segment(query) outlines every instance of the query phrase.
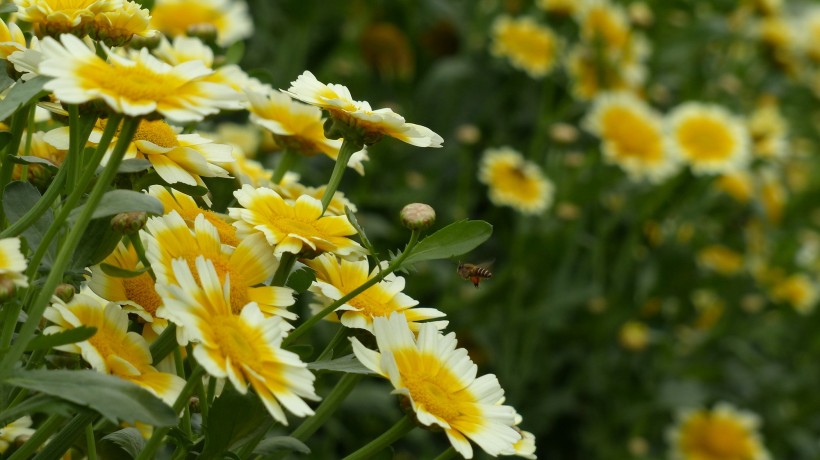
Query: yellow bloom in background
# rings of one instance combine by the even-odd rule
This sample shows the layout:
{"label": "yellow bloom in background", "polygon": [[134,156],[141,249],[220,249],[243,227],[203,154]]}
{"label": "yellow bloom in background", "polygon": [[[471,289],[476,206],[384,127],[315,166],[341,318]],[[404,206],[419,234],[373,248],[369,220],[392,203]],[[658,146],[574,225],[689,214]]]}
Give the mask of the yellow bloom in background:
{"label": "yellow bloom in background", "polygon": [[0,454],[5,453],[11,445],[20,437],[28,438],[32,436],[37,430],[30,428],[33,422],[30,416],[24,416],[0,428]]}
{"label": "yellow bloom in background", "polygon": [[[421,324],[433,324],[439,331],[447,326],[448,321],[434,321],[423,323],[419,322],[446,316],[443,312],[433,308],[413,308],[419,303],[402,292],[405,285],[405,279],[392,273],[379,282],[339,307],[336,311],[340,314],[339,320],[345,327],[363,329],[373,332],[373,321],[375,317],[387,317],[393,312],[398,312],[404,315],[411,330],[417,332]],[[316,272],[316,279],[309,289],[320,303],[311,308],[315,313],[351,292],[378,274],[378,267],[370,271],[368,260],[351,261],[339,260],[334,254],[325,254],[304,262]],[[327,319],[337,320],[336,313],[331,313]]]}
{"label": "yellow bloom in background", "polygon": [[783,216],[783,212],[788,199],[788,194],[783,184],[783,180],[778,172],[772,169],[762,169],[760,172],[761,185],[760,190],[760,201],[764,211],[765,216],[768,221],[776,224],[781,222]]}
{"label": "yellow bloom in background", "polygon": [[236,248],[231,248],[221,243],[217,229],[202,215],[196,216],[193,232],[178,213],[172,212],[164,216],[151,218],[146,225],[147,232],[141,233],[146,250],[146,256],[150,262],[156,276],[158,286],[178,283],[172,270],[172,262],[180,258],[186,260],[193,270],[196,258],[204,256],[213,262],[221,281],[230,278],[232,287],[230,300],[234,313],[238,314],[247,303],[254,301],[266,315],[279,315],[289,319],[296,319],[296,314],[286,309],[295,303],[292,290],[286,287],[261,285],[272,277],[280,264],[260,233],[244,237]]}
{"label": "yellow bloom in background", "polygon": [[342,85],[334,84],[326,84],[319,82],[311,72],[305,71],[290,86],[286,93],[297,99],[328,111],[332,117],[339,119],[351,126],[363,131],[367,139],[374,142],[384,135],[392,137],[415,146],[424,147],[442,147],[443,138],[431,130],[423,126],[405,122],[404,118],[389,108],[373,110],[367,101],[354,101],[348,88]]}
{"label": "yellow bloom in background", "polygon": [[479,167],[479,180],[489,186],[489,198],[496,206],[510,206],[522,213],[529,214],[539,214],[543,212],[552,204],[554,186],[544,175],[540,168],[536,164],[526,160],[520,153],[508,147],[502,147],[494,149],[488,149],[484,154]]}
{"label": "yellow bloom in background", "polygon": [[[27,146],[28,136],[24,133],[17,153],[21,156],[25,155],[40,158],[47,161],[53,165],[59,167],[65,159],[67,154],[67,150],[54,147],[45,141],[45,133],[41,131],[31,134],[31,147]],[[31,164],[26,166],[26,180],[39,187],[46,187],[50,182],[54,174],[43,165]],[[22,180],[23,165],[15,165],[13,170],[12,177],[15,180]]]}
{"label": "yellow bloom in background", "polygon": [[628,321],[622,325],[619,332],[618,339],[621,346],[632,351],[639,351],[645,349],[650,340],[648,327],[645,323],[638,321]]}
{"label": "yellow bloom in background", "polygon": [[[165,329],[167,322],[162,318],[156,317],[156,312],[162,304],[162,300],[156,291],[154,280],[147,271],[135,276],[121,277],[110,275],[100,265],[91,266],[91,277],[87,286],[97,295],[108,301],[117,303],[123,306],[123,310],[129,313],[134,313],[146,322],[151,324],[152,329],[158,333]],[[132,246],[120,242],[116,248],[102,263],[118,268],[134,272],[140,271],[145,268],[139,259],[135,250]]]}
{"label": "yellow bloom in background", "polygon": [[91,22],[97,14],[113,10],[114,6],[120,2],[113,0],[13,0],[17,8],[17,18],[22,21],[32,23],[38,35],[52,35],[56,36],[62,33],[80,32],[82,24]]}
{"label": "yellow bloom in background", "polygon": [[697,313],[697,316],[694,322],[695,329],[705,330],[714,326],[722,317],[726,307],[724,300],[714,291],[707,289],[699,289],[692,292],[691,299]]}
{"label": "yellow bloom in background", "polygon": [[687,163],[695,174],[711,174],[735,171],[745,166],[749,158],[749,136],[744,124],[722,107],[717,105],[710,105],[693,102],[688,102],[679,106],[670,113],[668,119],[673,151],[681,159]]}
{"label": "yellow bloom in background", "polygon": [[149,28],[150,14],[149,10],[142,7],[139,3],[123,0],[113,0],[111,10],[101,12],[94,17],[90,32],[91,37],[101,41],[109,46],[121,46],[129,42],[133,36],[149,37],[154,35],[156,31]]}
{"label": "yellow bloom in background", "polygon": [[257,188],[247,185],[236,191],[234,195],[242,208],[229,208],[229,216],[236,220],[235,225],[241,239],[257,233],[264,234],[269,244],[273,246],[276,255],[287,253],[299,254],[305,251],[311,255],[321,252],[331,252],[342,257],[357,257],[364,253],[364,249],[357,243],[347,237],[354,235],[356,231],[345,216],[323,216],[321,202],[313,197],[302,195],[292,204],[287,203],[275,190],[265,188]]}
{"label": "yellow bloom in background", "polygon": [[710,245],[698,251],[697,256],[698,263],[705,268],[716,272],[722,275],[729,276],[737,274],[744,268],[744,259],[742,255],[722,245]]}
{"label": "yellow bloom in background", "polygon": [[17,237],[0,239],[0,279],[10,280],[15,286],[28,287],[28,281],[24,273],[27,267],[27,262],[21,251],[21,240]]}
{"label": "yellow bloom in background", "polygon": [[422,425],[439,427],[444,430],[455,450],[465,458],[473,458],[471,440],[492,456],[516,454],[514,446],[523,437],[515,428],[517,415],[513,407],[499,404],[504,393],[495,376],[491,374],[476,377],[477,367],[470,359],[465,349],[458,348],[455,333],[442,335],[433,324],[422,324],[416,338],[403,314],[393,313],[388,317],[375,317],[373,325],[379,351],[369,350],[355,338],[351,338],[354,352],[361,363],[374,372],[390,380],[394,388],[393,392],[408,399],[418,421]]}
{"label": "yellow bloom in background", "polygon": [[747,126],[752,142],[752,151],[756,157],[764,159],[779,159],[786,156],[788,147],[787,138],[788,127],[787,122],[781,113],[775,100],[765,98],[758,106],[747,120]]}
{"label": "yellow bloom in background", "polygon": [[144,48],[126,58],[110,52],[107,62],[101,58],[80,39],[68,34],[62,35],[59,42],[48,36],[40,44],[42,59],[38,67],[39,74],[55,77],[46,84],[46,89],[54,92],[55,96],[63,102],[78,104],[101,98],[115,112],[135,117],[157,112],[170,120],[183,123],[197,121],[222,109],[241,109],[241,95],[227,86],[202,80],[213,72],[200,61],[191,61],[175,66],[171,66],[158,60]]}
{"label": "yellow bloom in background", "polygon": [[103,373],[114,375],[139,385],[157,396],[169,405],[173,404],[185,384],[184,380],[176,375],[160,372],[151,365],[152,359],[148,345],[144,338],[137,333],[128,331],[128,315],[121,307],[113,303],[105,303],[94,297],[82,293],[77,295],[67,304],[58,299],[46,310],[44,317],[55,324],[44,328],[44,334],[54,334],[82,326],[97,328],[96,333],[86,341],[55,347],[56,349],[67,352],[81,354],[83,359],[94,369]]}
{"label": "yellow bloom in background", "polygon": [[229,46],[235,42],[250,37],[253,33],[253,23],[248,13],[247,5],[241,0],[157,0],[152,10],[151,25],[167,36],[172,37],[189,34],[194,29],[206,26],[215,28],[217,35],[217,43],[223,47]]}
{"label": "yellow bloom in background", "polygon": [[718,403],[713,410],[701,409],[683,411],[678,415],[676,425],[668,431],[667,436],[671,449],[671,459],[676,460],[769,460],[770,456],[762,443],[759,434],[760,419],[751,412],[738,410],[726,403]]}
{"label": "yellow bloom in background", "polygon": [[507,58],[514,67],[526,71],[532,78],[541,78],[548,74],[555,66],[558,60],[559,48],[559,40],[555,33],[548,27],[539,24],[532,18],[525,17],[516,19],[506,16],[500,16],[493,22],[491,52],[498,57]]}
{"label": "yellow bloom in background", "polygon": [[678,172],[679,164],[671,153],[667,137],[664,131],[662,115],[654,110],[645,102],[630,93],[603,93],[597,97],[584,123],[589,131],[601,138],[603,143],[602,150],[607,162],[618,165],[634,180],[648,180],[654,182],[659,182]]}
{"label": "yellow bloom in background", "polygon": [[631,37],[631,30],[627,16],[622,7],[611,4],[608,0],[586,0],[579,9],[577,18],[582,39],[596,46],[600,46],[607,52],[619,52],[626,47]]}
{"label": "yellow bloom in background", "polygon": [[26,39],[23,33],[17,24],[13,22],[7,23],[0,18],[0,59],[6,59],[14,52],[26,50],[27,46]]}
{"label": "yellow bloom in background", "polygon": [[236,235],[236,228],[232,225],[230,220],[224,215],[200,208],[194,200],[188,195],[176,190],[157,185],[151,185],[149,189],[148,193],[159,200],[163,204],[164,210],[164,214],[170,214],[172,212],[177,212],[187,224],[190,229],[194,229],[194,223],[199,215],[203,215],[206,220],[216,228],[221,242],[230,246],[235,247],[239,245],[239,240]]}
{"label": "yellow bloom in background", "polygon": [[549,13],[568,15],[575,14],[578,10],[582,3],[577,0],[536,0],[536,5],[541,9]]}
{"label": "yellow bloom in background", "polygon": [[233,158],[233,162],[224,165],[231,175],[242,185],[250,185],[254,187],[272,187],[273,170],[264,167],[260,162],[248,158],[239,147],[234,146],[232,154]]}
{"label": "yellow bloom in background", "polygon": [[620,67],[614,67],[596,59],[594,49],[584,45],[578,44],[571,49],[566,60],[566,66],[571,82],[572,92],[575,98],[584,101],[592,99],[601,92],[612,91],[622,91],[635,90],[636,86],[627,81],[623,71],[630,64],[622,60]]}
{"label": "yellow bloom in background", "polygon": [[718,189],[727,194],[740,203],[749,203],[755,192],[755,185],[753,176],[746,170],[738,170],[722,174],[716,181],[715,184]]}
{"label": "yellow bloom in background", "polygon": [[196,278],[185,260],[174,260],[172,270],[176,284],[161,286],[160,291],[166,303],[164,314],[182,329],[194,344],[193,356],[211,376],[228,379],[240,393],[246,393],[249,384],[256,392],[273,418],[284,425],[288,424],[282,405],[295,416],[303,417],[314,413],[303,399],[319,400],[314,391],[314,376],[296,354],[280,347],[289,325],[279,317],[265,317],[253,301],[242,307],[240,314],[235,314],[231,304],[231,278],[227,277],[223,284],[213,263],[200,256],[195,260]]}
{"label": "yellow bloom in background", "polygon": [[811,313],[815,308],[820,298],[820,289],[815,281],[811,279],[808,275],[801,273],[797,273],[775,282],[770,289],[769,295],[773,300],[786,303],[792,306],[798,313],[805,314]]}
{"label": "yellow bloom in background", "polygon": [[[294,101],[291,97],[284,93],[271,91],[263,93],[248,90],[250,120],[273,133],[275,139],[278,145],[302,154],[306,156],[312,156],[318,153],[322,153],[335,161],[343,141],[327,139],[324,134],[324,120],[320,108]],[[348,162],[347,166],[357,171],[360,175],[364,175],[364,167],[362,163],[368,159],[367,153],[364,149],[353,154]]]}
{"label": "yellow bloom in background", "polygon": [[[305,195],[321,200],[324,195],[326,185],[318,187],[309,187],[304,185],[299,182],[299,175],[290,172],[285,175],[280,183],[271,187],[284,199],[290,204],[294,204],[299,197]],[[337,190],[334,195],[325,212],[325,215],[338,216],[346,215],[345,208],[349,208],[351,211],[356,212],[357,208],[355,204],[348,200],[343,192]]]}

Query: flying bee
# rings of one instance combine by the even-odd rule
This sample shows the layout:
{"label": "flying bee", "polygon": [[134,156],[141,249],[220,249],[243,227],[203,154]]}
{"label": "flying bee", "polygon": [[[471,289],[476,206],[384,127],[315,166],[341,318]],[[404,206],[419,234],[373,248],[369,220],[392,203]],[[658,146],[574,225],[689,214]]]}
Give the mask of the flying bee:
{"label": "flying bee", "polygon": [[477,289],[482,279],[493,277],[492,274],[488,269],[476,264],[464,263],[459,263],[457,270],[457,272],[464,280],[470,280]]}

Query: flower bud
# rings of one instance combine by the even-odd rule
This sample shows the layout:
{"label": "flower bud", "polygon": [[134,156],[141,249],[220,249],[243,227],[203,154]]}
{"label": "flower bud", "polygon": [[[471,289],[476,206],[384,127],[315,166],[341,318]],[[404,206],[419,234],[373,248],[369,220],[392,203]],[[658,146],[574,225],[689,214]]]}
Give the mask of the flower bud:
{"label": "flower bud", "polygon": [[403,226],[412,230],[423,230],[430,227],[435,221],[435,211],[431,206],[421,203],[412,203],[405,206],[400,213],[400,218]]}
{"label": "flower bud", "polygon": [[193,24],[189,26],[186,31],[186,34],[193,37],[198,38],[207,44],[215,43],[218,33],[215,25],[210,23],[204,22],[206,23]]}
{"label": "flower bud", "polygon": [[74,286],[66,283],[62,283],[57,286],[55,290],[55,296],[67,303],[72,300],[76,292]]}
{"label": "flower bud", "polygon": [[10,299],[14,296],[15,292],[15,285],[14,280],[8,277],[4,276],[0,278],[0,302],[4,302]]}
{"label": "flower bud", "polygon": [[148,50],[152,50],[159,46],[162,40],[163,36],[159,31],[154,33],[146,36],[134,35],[130,40],[128,44],[130,48],[135,49],[147,48]]}
{"label": "flower bud", "polygon": [[147,213],[142,211],[137,211],[133,212],[121,213],[114,216],[111,220],[112,229],[117,232],[124,235],[129,235],[136,234],[147,223]]}

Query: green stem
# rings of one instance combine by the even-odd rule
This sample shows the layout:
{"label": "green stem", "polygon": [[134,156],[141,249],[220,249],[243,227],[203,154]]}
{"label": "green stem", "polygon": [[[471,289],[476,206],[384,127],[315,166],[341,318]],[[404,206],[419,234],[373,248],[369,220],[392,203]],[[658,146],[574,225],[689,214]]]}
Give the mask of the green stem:
{"label": "green stem", "polygon": [[435,460],[448,460],[456,458],[463,458],[455,449],[454,447],[450,446],[450,447],[439,455]]}
{"label": "green stem", "polygon": [[299,156],[298,152],[296,152],[290,149],[285,149],[274,171],[271,181],[274,184],[279,184],[289,170],[291,170]]}
{"label": "green stem", "polygon": [[345,374],[337,383],[333,390],[325,397],[312,416],[304,420],[291,434],[292,437],[304,442],[323,425],[342,403],[363,376],[360,374]]}
{"label": "green stem", "polygon": [[276,286],[284,286],[297,258],[295,254],[289,253],[283,253],[279,262],[279,265],[273,277],[271,285]]}
{"label": "green stem", "polygon": [[[24,129],[26,125],[28,112],[25,108],[21,108],[12,115],[10,128],[11,132],[11,138],[9,142],[6,146],[5,153],[0,169],[0,205],[3,203],[3,198],[4,190],[10,181],[12,176],[15,163],[10,159],[16,156],[21,142]],[[0,206],[0,225],[5,223],[5,215],[4,206]]]}
{"label": "green stem", "polygon": [[362,460],[372,458],[378,453],[406,435],[416,427],[415,421],[407,414],[383,434],[355,452],[344,458],[344,460]]}
{"label": "green stem", "polygon": [[141,241],[139,234],[129,234],[128,237],[131,243],[139,259],[142,263],[144,267],[148,269],[148,273],[152,279],[156,280],[156,277],[151,267],[150,261],[147,259],[145,249]]}
{"label": "green stem", "polygon": [[49,460],[58,458],[62,458],[63,454],[71,447],[86,427],[91,425],[98,416],[97,412],[87,411],[76,414],[73,419],[64,426],[57,435],[50,439],[46,445],[34,458],[34,460]]}
{"label": "green stem", "polygon": [[88,460],[97,460],[96,446],[93,423],[89,423],[86,428],[87,456]]}
{"label": "green stem", "polygon": [[8,458],[8,460],[20,460],[29,459],[31,455],[55,433],[56,433],[65,417],[55,414],[50,416],[47,420],[40,425],[28,441],[27,441]]}
{"label": "green stem", "polygon": [[348,301],[354,298],[369,288],[382,280],[389,274],[398,269],[406,258],[411,254],[412,250],[417,243],[420,233],[418,230],[413,230],[409,241],[404,251],[385,268],[360,286],[326,307],[316,314],[307,319],[305,322],[293,330],[283,341],[283,347],[286,347],[311,328],[319,321]]}
{"label": "green stem", "polygon": [[316,359],[315,361],[323,361],[327,359],[331,359],[333,354],[334,349],[348,334],[348,327],[340,326],[334,336],[325,348]]}
{"label": "green stem", "polygon": [[170,322],[163,332],[151,343],[150,348],[152,359],[152,363],[155,367],[157,365],[176,348],[178,347],[176,335],[176,325]]}
{"label": "green stem", "polygon": [[[206,371],[202,366],[196,365],[189,375],[185,385],[173,406],[174,412],[178,414],[182,409],[188,405],[188,401],[198,385],[201,385],[201,378]],[[159,447],[166,434],[170,431],[172,427],[163,427],[155,429],[151,437],[139,455],[135,460],[146,460],[153,459],[156,451]]]}
{"label": "green stem", "polygon": [[[0,368],[6,369],[10,368],[21,358],[26,346],[33,336],[57,286],[62,280],[63,275],[91,219],[93,213],[116,174],[119,165],[136,130],[139,119],[128,118],[124,121],[119,140],[110,159],[93,188],[85,205],[81,210],[64,243],[59,251],[49,274],[30,307],[28,311],[29,316],[19,331],[17,339],[0,362]],[[40,244],[48,245],[49,241],[45,240]]]}
{"label": "green stem", "polygon": [[2,311],[3,319],[2,330],[0,330],[0,350],[10,346],[14,331],[16,327],[20,313],[22,310],[22,301],[16,301],[5,304]]}
{"label": "green stem", "polygon": [[[192,436],[190,405],[186,404],[184,407],[181,423],[183,433],[190,439]],[[186,378],[185,373],[183,358],[179,347],[174,349],[174,358],[177,375],[184,380]],[[192,349],[191,345],[189,344],[187,351],[190,353]]]}
{"label": "green stem", "polygon": [[335,165],[322,198],[322,203],[323,213],[327,208],[331,201],[340,183],[345,171],[348,162],[353,154],[362,149],[362,144],[356,142],[352,142],[345,138],[338,154]]}
{"label": "green stem", "polygon": [[26,213],[11,225],[0,233],[0,238],[6,238],[20,235],[24,231],[32,225],[52,206],[54,202],[60,195],[61,190],[67,176],[67,168],[60,168],[57,174],[54,178],[44,194],[40,198]]}
{"label": "green stem", "polygon": [[71,104],[66,108],[69,115],[69,151],[74,157],[74,161],[68,164],[69,173],[66,185],[66,192],[69,193],[76,189],[81,180],[82,162],[80,158],[82,150],[80,147],[80,132],[81,128],[80,124],[79,109],[76,104]]}

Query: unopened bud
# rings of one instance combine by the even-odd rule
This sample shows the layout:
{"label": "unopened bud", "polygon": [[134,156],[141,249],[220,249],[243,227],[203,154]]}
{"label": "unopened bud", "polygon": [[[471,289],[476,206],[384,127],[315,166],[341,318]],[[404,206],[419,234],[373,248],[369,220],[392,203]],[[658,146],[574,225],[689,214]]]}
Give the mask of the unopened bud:
{"label": "unopened bud", "polygon": [[435,221],[436,214],[433,208],[427,204],[419,203],[412,203],[405,206],[402,210],[400,214],[402,225],[411,230],[423,230],[430,227]]}
{"label": "unopened bud", "polygon": [[0,302],[6,301],[10,299],[14,296],[15,292],[15,283],[11,278],[7,277],[0,277]]}
{"label": "unopened bud", "polygon": [[200,399],[198,397],[194,396],[189,399],[189,408],[192,413],[200,413],[201,411]]}
{"label": "unopened bud", "polygon": [[210,44],[215,42],[217,37],[218,32],[215,25],[210,23],[199,23],[188,26],[186,33],[187,35],[198,38],[204,42]]}
{"label": "unopened bud", "polygon": [[66,283],[62,283],[57,286],[55,290],[55,294],[58,298],[67,303],[72,300],[76,292],[74,286]]}
{"label": "unopened bud", "polygon": [[111,225],[113,230],[124,235],[129,235],[136,234],[139,230],[143,228],[147,221],[147,213],[143,211],[136,211],[132,212],[121,213],[114,216],[111,220]]}
{"label": "unopened bud", "polygon": [[455,134],[456,139],[462,144],[471,145],[475,144],[479,141],[481,137],[481,133],[478,127],[474,125],[470,124],[464,124],[457,127]]}
{"label": "unopened bud", "polygon": [[131,39],[128,44],[130,48],[135,49],[148,48],[146,49],[152,50],[156,48],[161,43],[163,36],[160,32],[156,31],[152,34],[147,36],[134,35]]}
{"label": "unopened bud", "polygon": [[578,138],[579,134],[577,129],[572,125],[565,123],[555,123],[550,128],[550,135],[554,141],[561,143],[567,144],[575,142]]}

